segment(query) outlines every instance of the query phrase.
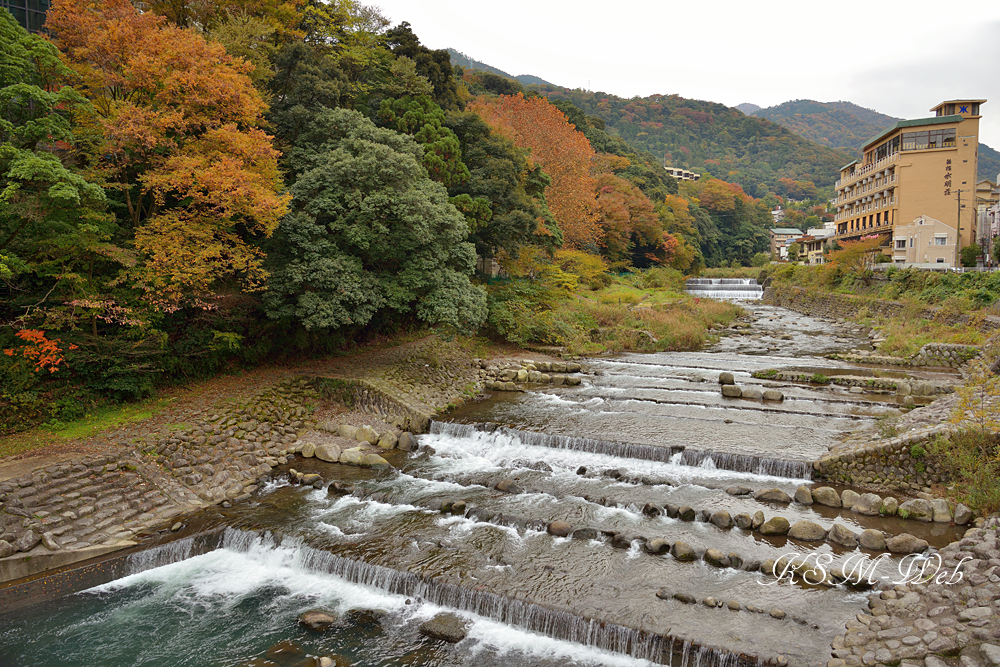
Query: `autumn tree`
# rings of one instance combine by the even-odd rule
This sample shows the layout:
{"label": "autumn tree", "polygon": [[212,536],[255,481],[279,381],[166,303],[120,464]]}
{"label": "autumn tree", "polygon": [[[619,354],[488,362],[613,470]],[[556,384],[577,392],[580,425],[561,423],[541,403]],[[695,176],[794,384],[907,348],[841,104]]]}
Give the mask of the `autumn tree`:
{"label": "autumn tree", "polygon": [[543,98],[528,98],[520,95],[493,98],[479,97],[467,107],[479,115],[499,133],[510,138],[517,146],[531,150],[531,159],[539,164],[552,179],[552,185],[547,194],[548,205],[561,229],[566,244],[574,248],[596,247],[601,235],[601,229],[595,217],[596,200],[594,180],[591,175],[591,164],[595,157],[594,151],[584,135],[575,130],[568,122],[565,115]]}
{"label": "autumn tree", "polygon": [[261,251],[247,241],[254,236],[270,236],[287,208],[287,197],[278,194],[281,184],[271,138],[259,127],[265,105],[247,75],[251,65],[227,55],[223,47],[151,13],[140,13],[126,0],[57,0],[48,14],[48,22],[67,64],[76,72],[80,87],[95,109],[94,122],[103,132],[93,153],[93,172],[120,201],[126,213],[124,222],[132,228],[139,262],[129,275],[150,301],[169,308],[205,295],[215,281],[236,275],[251,289],[263,280]]}
{"label": "autumn tree", "polygon": [[[530,163],[527,149],[516,147],[510,139],[492,131],[483,119],[471,111],[448,114],[448,126],[458,135],[462,148],[462,160],[471,173],[467,181],[448,188],[453,203],[465,214],[470,226],[469,240],[475,244],[478,254],[485,257],[494,257],[500,252],[516,256],[522,246],[535,243],[550,252],[563,244],[562,234],[547,204],[546,191],[552,181],[539,165]],[[469,215],[469,201],[485,202],[488,214]]]}
{"label": "autumn tree", "polygon": [[858,241],[840,241],[840,249],[829,253],[827,262],[840,267],[866,284],[870,284],[873,276],[874,267],[881,252],[881,246],[884,236],[873,234],[861,237]]}
{"label": "autumn tree", "polygon": [[475,251],[466,240],[468,229],[464,217],[450,204],[444,187],[430,179],[421,163],[422,149],[410,137],[377,126],[357,112],[341,109],[320,112],[298,142],[291,161],[299,176],[292,187],[293,209],[281,226],[268,258],[273,272],[264,300],[269,316],[300,322],[308,330],[364,327],[378,315],[382,320],[412,316],[429,324],[472,333],[486,316],[484,293],[468,280],[475,267]]}
{"label": "autumn tree", "polygon": [[612,266],[624,267],[633,264],[633,251],[637,250],[640,260],[639,264],[647,266],[651,263],[661,263],[665,258],[665,249],[661,247],[663,242],[663,231],[651,201],[637,188],[618,176],[608,173],[596,176],[597,195],[595,213],[602,232],[599,242],[601,253]]}

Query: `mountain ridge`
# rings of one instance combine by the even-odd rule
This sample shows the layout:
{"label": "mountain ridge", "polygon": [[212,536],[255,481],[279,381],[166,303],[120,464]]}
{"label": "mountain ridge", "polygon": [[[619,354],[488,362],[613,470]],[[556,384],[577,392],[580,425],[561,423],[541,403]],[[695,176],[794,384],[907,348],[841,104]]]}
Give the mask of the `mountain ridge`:
{"label": "mountain ridge", "polygon": [[446,49],[451,57],[452,65],[458,65],[470,69],[489,72],[510,79],[518,81],[524,85],[554,85],[541,78],[534,75],[524,74],[514,76],[500,69],[476,60],[465,54],[450,47]]}

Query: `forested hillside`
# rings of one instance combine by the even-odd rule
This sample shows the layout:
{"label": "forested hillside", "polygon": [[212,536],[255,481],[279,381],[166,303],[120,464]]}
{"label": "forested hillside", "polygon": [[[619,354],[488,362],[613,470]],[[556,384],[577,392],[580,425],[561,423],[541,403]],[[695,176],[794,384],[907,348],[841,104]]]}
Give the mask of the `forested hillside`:
{"label": "forested hillside", "polygon": [[551,85],[545,80],[533,75],[520,75],[514,76],[504,71],[473,59],[466,55],[452,48],[448,48],[447,51],[451,57],[451,64],[473,70],[488,72],[511,79],[517,80],[524,85],[542,84]]}
{"label": "forested hillside", "polygon": [[756,197],[762,197],[770,193],[801,199],[817,196],[818,188],[830,188],[839,176],[839,168],[853,158],[848,153],[812,142],[766,119],[749,117],[737,110],[720,104],[687,99],[674,95],[656,95],[644,98],[624,99],[609,94],[570,90],[553,86],[539,86],[536,90],[553,100],[569,100],[589,116],[601,118],[608,130],[636,147],[649,152],[671,165],[700,171],[741,186],[744,191]]}
{"label": "forested hillside", "polygon": [[[146,398],[157,385],[288,358],[339,351],[359,340],[413,330],[554,342],[579,338],[598,325],[594,313],[577,316],[574,289],[603,289],[619,274],[648,267],[661,287],[709,265],[758,263],[768,245],[769,207],[778,201],[752,198],[738,185],[707,177],[696,183],[677,183],[654,156],[613,133],[599,113],[589,114],[564,96],[548,98],[499,73],[454,66],[447,51],[426,48],[405,21],[393,28],[377,9],[352,2],[248,5],[240,0],[152,0],[139,9],[128,0],[55,0],[47,18],[52,40],[28,34],[0,9],[0,312],[0,433],[47,420],[69,421],[106,402]],[[792,177],[784,151],[808,145],[767,121],[752,119],[747,127],[760,126],[757,150],[740,158],[766,171],[770,159]],[[498,261],[513,281],[500,286],[476,270],[477,256]],[[707,115],[685,131],[698,155],[712,142]],[[558,302],[566,304],[558,321],[549,319]],[[728,115],[718,129],[739,130]],[[711,168],[733,181],[719,160]],[[697,112],[680,105],[678,119]]]}
{"label": "forested hillside", "polygon": [[[865,143],[902,119],[882,114],[846,101],[824,103],[811,100],[794,100],[769,108],[747,111],[751,115],[770,120],[787,128],[796,134],[822,145],[850,152],[856,157]],[[980,142],[978,178],[994,181],[1000,171],[1000,152]]]}

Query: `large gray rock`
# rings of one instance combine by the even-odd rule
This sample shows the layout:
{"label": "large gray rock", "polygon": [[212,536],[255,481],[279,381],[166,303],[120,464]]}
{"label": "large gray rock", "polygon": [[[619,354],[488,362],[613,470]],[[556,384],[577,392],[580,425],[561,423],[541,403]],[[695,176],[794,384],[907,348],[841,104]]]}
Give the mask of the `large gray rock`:
{"label": "large gray rock", "polygon": [[764,401],[783,402],[784,398],[783,393],[777,390],[769,389],[762,392],[762,397]]}
{"label": "large gray rock", "polygon": [[832,487],[819,487],[812,490],[812,495],[814,502],[825,506],[838,508],[842,506],[842,502],[839,494]]}
{"label": "large gray rock", "polygon": [[339,462],[341,454],[341,449],[338,445],[330,444],[325,444],[316,447],[314,453],[316,458],[326,462],[335,463]]}
{"label": "large gray rock", "polygon": [[365,451],[358,447],[342,451],[339,459],[339,463],[347,465],[362,466],[367,455]]}
{"label": "large gray rock", "polygon": [[366,442],[372,445],[376,445],[379,441],[379,435],[371,426],[365,425],[357,429],[355,433],[355,440],[361,442]]}
{"label": "large gray rock", "polygon": [[979,646],[980,653],[987,662],[990,667],[1000,667],[1000,646],[993,644],[988,644],[984,643]]}
{"label": "large gray rock", "polygon": [[667,540],[663,538],[653,538],[645,543],[644,547],[647,552],[651,554],[663,554],[669,552],[672,544]]}
{"label": "large gray rock", "polygon": [[4,540],[0,540],[0,558],[5,558],[14,554],[17,550],[13,545],[8,542]]}
{"label": "large gray rock", "polygon": [[694,509],[689,506],[681,506],[678,510],[678,518],[683,521],[692,521],[696,518],[696,513]]}
{"label": "large gray rock", "polygon": [[13,545],[17,551],[25,552],[31,550],[41,542],[41,536],[37,534],[32,530],[28,530],[16,539]]}
{"label": "large gray rock", "polygon": [[737,527],[744,530],[748,530],[752,528],[752,519],[750,515],[746,513],[740,513],[733,519]]}
{"label": "large gray rock", "polygon": [[411,451],[416,448],[417,444],[416,439],[410,432],[402,432],[398,438],[397,444],[397,448],[403,451]]}
{"label": "large gray rock", "polygon": [[801,485],[796,490],[794,496],[794,500],[799,503],[805,505],[812,505],[814,501],[811,490],[807,486]]}
{"label": "large gray rock", "polygon": [[742,388],[741,398],[752,400],[760,400],[764,397],[762,391],[759,387],[751,386]]}
{"label": "large gray rock", "polygon": [[762,511],[756,511],[752,517],[752,521],[751,528],[755,530],[759,529],[763,524],[765,520],[765,517]]}
{"label": "large gray rock", "polygon": [[860,497],[851,507],[852,512],[868,516],[874,516],[879,514],[882,506],[882,498],[876,494],[872,493],[864,493]]}
{"label": "large gray rock", "polygon": [[931,501],[932,509],[932,518],[934,522],[946,523],[951,522],[952,518],[951,512],[947,501],[943,499],[935,499]]}
{"label": "large gray rock", "polygon": [[568,523],[564,521],[556,520],[547,525],[547,533],[556,537],[567,537],[573,530],[572,526]]}
{"label": "large gray rock", "polygon": [[928,543],[924,540],[917,538],[909,533],[904,533],[891,537],[886,544],[887,548],[891,553],[902,554],[920,553],[928,548]]}
{"label": "large gray rock", "polygon": [[857,546],[858,542],[858,535],[841,524],[835,524],[827,534],[827,540],[832,543],[849,548],[853,548]]}
{"label": "large gray rock", "polygon": [[355,436],[357,431],[357,427],[349,425],[344,424],[339,426],[337,430],[338,435],[347,439],[356,440]]}
{"label": "large gray rock", "polygon": [[496,490],[506,493],[513,494],[518,494],[522,492],[522,488],[514,480],[508,479],[503,479],[495,486]]}
{"label": "large gray rock", "polygon": [[679,541],[674,543],[671,549],[671,552],[675,559],[682,561],[693,561],[697,559],[697,555],[693,547],[682,541]]}
{"label": "large gray rock", "polygon": [[389,450],[393,449],[397,446],[398,439],[395,433],[389,431],[383,434],[382,434],[377,443],[380,449]]}
{"label": "large gray rock", "polygon": [[468,622],[464,619],[454,614],[448,613],[441,613],[429,620],[419,626],[419,632],[424,635],[452,643],[456,643],[461,641],[468,635]]}
{"label": "large gray rock", "polygon": [[847,489],[842,492],[841,496],[842,506],[845,508],[851,508],[861,499],[861,495],[854,491],[849,489]]}
{"label": "large gray rock", "polygon": [[729,512],[724,510],[722,511],[717,511],[711,515],[710,522],[720,528],[725,529],[731,528],[733,524],[733,521]]}
{"label": "large gray rock", "polygon": [[756,501],[767,502],[790,503],[792,499],[787,493],[780,489],[774,488],[759,491],[753,496]]}
{"label": "large gray rock", "polygon": [[884,535],[881,531],[874,529],[866,529],[858,536],[858,542],[863,548],[875,551],[884,551],[886,547],[886,541]]}
{"label": "large gray rock", "polygon": [[955,510],[954,521],[956,525],[967,525],[974,515],[972,511],[962,503],[958,503]]}
{"label": "large gray rock", "polygon": [[735,385],[727,384],[722,386],[722,395],[725,397],[729,397],[738,398],[742,396],[742,389]]}
{"label": "large gray rock", "polygon": [[339,620],[336,614],[320,609],[312,609],[301,614],[298,618],[298,623],[310,630],[318,632],[324,632],[332,626],[336,624]]}
{"label": "large gray rock", "polygon": [[885,515],[894,515],[898,512],[899,502],[893,497],[889,496],[883,499],[880,509],[880,514]]}
{"label": "large gray rock", "polygon": [[705,562],[716,567],[722,568],[730,566],[730,561],[728,557],[719,550],[710,548],[705,551],[704,558]]}
{"label": "large gray rock", "polygon": [[719,376],[719,383],[722,385],[731,385],[735,384],[734,374],[730,372],[722,372]]}
{"label": "large gray rock", "polygon": [[904,518],[926,522],[931,522],[933,518],[933,508],[930,501],[922,499],[912,499],[903,503],[899,506],[898,515]]}
{"label": "large gray rock", "polygon": [[391,467],[388,461],[379,455],[374,453],[368,453],[364,458],[362,465],[366,467],[378,469]]}
{"label": "large gray rock", "polygon": [[788,529],[788,537],[802,541],[822,541],[826,536],[827,531],[820,525],[808,520],[803,520],[797,522]]}
{"label": "large gray rock", "polygon": [[790,528],[788,520],[782,517],[773,517],[762,524],[759,531],[762,535],[786,535]]}
{"label": "large gray rock", "polygon": [[316,447],[315,443],[309,442],[305,442],[302,446],[300,451],[301,455],[305,458],[310,458],[314,457]]}

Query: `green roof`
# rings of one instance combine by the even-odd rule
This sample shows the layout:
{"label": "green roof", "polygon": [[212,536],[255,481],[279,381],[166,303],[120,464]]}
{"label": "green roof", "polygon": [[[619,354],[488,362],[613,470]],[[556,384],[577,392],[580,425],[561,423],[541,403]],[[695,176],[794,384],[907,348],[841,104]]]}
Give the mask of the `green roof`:
{"label": "green roof", "polygon": [[839,171],[842,171],[855,164],[857,164],[861,161],[856,159],[851,162],[841,167]]}
{"label": "green roof", "polygon": [[800,229],[790,228],[776,228],[770,230],[773,234],[778,235],[800,235],[803,233]]}
{"label": "green roof", "polygon": [[961,122],[966,119],[959,115],[949,115],[919,119],[899,121],[892,127],[884,131],[864,144],[863,149],[866,149],[873,144],[877,143],[883,138],[896,130],[909,127]]}

